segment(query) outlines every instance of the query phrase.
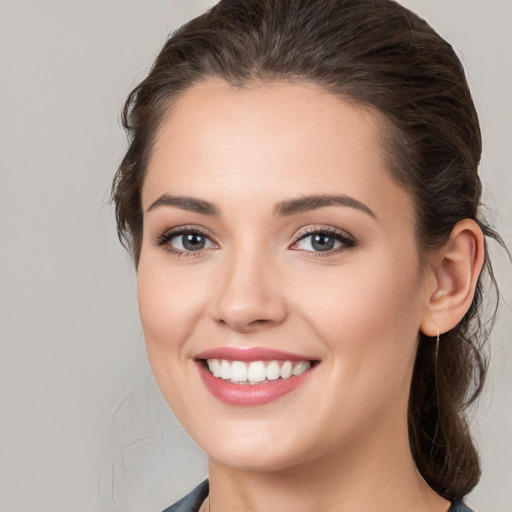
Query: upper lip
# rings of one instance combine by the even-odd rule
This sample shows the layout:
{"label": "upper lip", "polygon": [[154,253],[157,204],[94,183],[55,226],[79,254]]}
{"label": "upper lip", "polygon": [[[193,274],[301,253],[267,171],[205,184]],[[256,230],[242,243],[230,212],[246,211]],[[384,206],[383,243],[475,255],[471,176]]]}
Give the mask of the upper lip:
{"label": "upper lip", "polygon": [[282,351],[267,347],[219,347],[203,351],[195,355],[195,359],[221,359],[246,362],[266,360],[310,361],[314,359],[306,356]]}

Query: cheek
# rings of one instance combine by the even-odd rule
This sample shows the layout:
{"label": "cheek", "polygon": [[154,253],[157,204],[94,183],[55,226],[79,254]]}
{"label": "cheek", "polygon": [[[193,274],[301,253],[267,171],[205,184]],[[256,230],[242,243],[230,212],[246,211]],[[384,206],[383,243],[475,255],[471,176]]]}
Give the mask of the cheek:
{"label": "cheek", "polygon": [[202,307],[202,287],[178,270],[170,270],[165,254],[161,255],[142,252],[139,264],[137,282],[137,295],[140,317],[144,333],[148,357],[155,379],[162,393],[172,410],[179,416],[183,415],[183,410],[187,410],[187,390],[191,388],[189,383],[191,364],[186,342],[197,323]]}
{"label": "cheek", "polygon": [[354,327],[357,333],[375,329],[384,334],[390,328],[400,328],[413,325],[418,329],[420,322],[422,293],[421,274],[413,256],[408,262],[406,257],[394,264],[389,264],[385,254],[359,260],[345,266],[335,267],[318,272],[300,273],[295,280],[296,285],[291,293],[305,314],[320,328],[324,327],[329,332],[346,332]]}
{"label": "cheek", "polygon": [[137,288],[137,294],[140,316],[148,350],[157,349],[163,353],[168,352],[174,353],[181,348],[185,340],[196,324],[199,316],[204,308],[205,296],[205,290],[198,275],[193,279],[186,273],[175,268],[171,270],[165,263],[166,256],[141,254],[138,273]]}
{"label": "cheek", "polygon": [[416,348],[416,342],[422,315],[421,274],[414,255],[409,258],[402,258],[393,266],[385,256],[381,258],[375,257],[369,261],[334,269],[321,275],[317,274],[302,286],[297,286],[294,293],[307,324],[313,327],[317,338],[324,340],[326,347],[331,353],[335,373],[347,381],[367,390],[374,388],[378,396],[384,389],[379,389],[383,382],[396,387],[403,384],[412,371]]}
{"label": "cheek", "polygon": [[[322,339],[330,352],[329,356],[325,359],[331,380],[325,391],[323,416],[327,418],[337,418],[329,421],[330,427],[325,429],[324,436],[336,442],[345,435],[360,433],[388,418],[394,428],[403,423],[407,406],[411,379],[416,352],[417,326],[413,319],[418,310],[410,303],[411,295],[402,291],[381,295],[387,288],[375,286],[367,293],[361,289],[356,293],[349,292],[350,281],[347,277],[345,290],[340,289],[336,298],[331,295],[331,300],[327,300],[327,292],[323,302],[308,305],[315,317],[310,316],[310,325],[314,325],[316,337]],[[332,283],[326,285],[327,289],[332,288]]]}

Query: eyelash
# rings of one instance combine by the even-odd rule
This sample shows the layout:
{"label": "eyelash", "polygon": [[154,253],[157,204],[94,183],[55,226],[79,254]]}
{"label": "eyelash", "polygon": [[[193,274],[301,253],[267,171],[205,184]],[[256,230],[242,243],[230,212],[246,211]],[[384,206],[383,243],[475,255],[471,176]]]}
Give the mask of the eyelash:
{"label": "eyelash", "polygon": [[[301,250],[305,253],[307,253],[308,257],[317,258],[326,257],[346,251],[356,246],[358,241],[354,237],[343,231],[330,227],[314,226],[299,233],[294,239],[292,243],[292,247],[302,240],[317,234],[334,238],[334,240],[342,244],[337,248],[325,251],[313,251]],[[302,249],[294,249],[298,251]]]}
{"label": "eyelash", "polygon": [[[316,258],[321,257],[327,257],[331,255],[340,253],[350,249],[357,245],[357,240],[346,232],[330,227],[314,226],[301,232],[292,239],[291,248],[299,242],[313,235],[325,235],[333,238],[342,245],[336,248],[324,251],[310,251],[302,249],[291,249],[301,251],[308,254],[308,257]],[[180,258],[195,257],[201,256],[208,249],[200,249],[196,251],[176,249],[169,244],[172,239],[181,235],[199,235],[209,240],[215,245],[208,233],[196,227],[184,226],[168,230],[157,238],[154,245],[163,247],[165,251]]]}
{"label": "eyelash", "polygon": [[207,249],[203,249],[195,251],[185,251],[172,247],[169,243],[172,239],[181,235],[199,235],[211,241],[211,236],[206,232],[196,227],[182,226],[183,227],[174,228],[167,231],[158,237],[155,242],[155,245],[163,247],[166,252],[181,258],[200,256]]}

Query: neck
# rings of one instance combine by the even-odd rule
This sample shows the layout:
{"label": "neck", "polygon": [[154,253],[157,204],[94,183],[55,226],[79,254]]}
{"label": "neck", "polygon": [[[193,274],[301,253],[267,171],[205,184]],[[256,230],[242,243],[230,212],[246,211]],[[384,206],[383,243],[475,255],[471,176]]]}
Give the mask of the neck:
{"label": "neck", "polygon": [[288,510],[295,512],[311,512],[319,510],[326,512],[361,511],[388,511],[414,510],[418,512],[443,512],[449,509],[449,502],[440,497],[427,485],[418,472],[411,457],[406,426],[391,431],[387,430],[385,436],[378,435],[370,436],[366,435],[356,436],[347,447],[329,453],[314,460],[306,460],[292,467],[275,471],[256,471],[233,468],[213,460],[209,461],[210,496],[209,503],[211,512],[236,512],[243,510],[254,512],[270,512]]}

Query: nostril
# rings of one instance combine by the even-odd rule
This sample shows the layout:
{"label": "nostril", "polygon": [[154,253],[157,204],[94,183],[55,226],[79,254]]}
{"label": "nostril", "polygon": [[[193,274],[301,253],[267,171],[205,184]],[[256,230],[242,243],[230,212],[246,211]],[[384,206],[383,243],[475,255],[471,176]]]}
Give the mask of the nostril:
{"label": "nostril", "polygon": [[222,327],[229,327],[240,332],[248,332],[268,328],[279,324],[281,320],[277,318],[261,318],[251,319],[251,315],[238,314],[224,315],[217,318],[215,320],[218,325]]}
{"label": "nostril", "polygon": [[274,321],[265,319],[257,319],[259,320],[255,320],[250,324],[258,325],[262,325],[275,323]]}

